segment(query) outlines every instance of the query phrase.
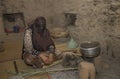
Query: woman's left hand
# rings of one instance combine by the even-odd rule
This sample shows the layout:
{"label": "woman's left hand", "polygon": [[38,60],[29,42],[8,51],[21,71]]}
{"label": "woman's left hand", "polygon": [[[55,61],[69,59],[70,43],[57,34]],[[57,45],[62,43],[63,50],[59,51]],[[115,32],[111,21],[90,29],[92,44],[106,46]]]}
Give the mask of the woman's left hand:
{"label": "woman's left hand", "polygon": [[54,55],[52,53],[48,54],[46,53],[42,53],[38,56],[43,60],[44,64],[48,65],[53,63],[54,59]]}

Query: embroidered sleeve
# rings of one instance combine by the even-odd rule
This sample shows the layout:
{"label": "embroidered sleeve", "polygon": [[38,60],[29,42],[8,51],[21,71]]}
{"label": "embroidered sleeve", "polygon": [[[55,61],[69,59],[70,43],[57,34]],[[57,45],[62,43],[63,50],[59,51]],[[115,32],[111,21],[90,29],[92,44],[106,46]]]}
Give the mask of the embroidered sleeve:
{"label": "embroidered sleeve", "polygon": [[25,51],[32,54],[32,55],[36,55],[37,56],[40,52],[36,50],[33,48],[32,39],[32,30],[30,29],[28,29],[25,31],[24,42]]}

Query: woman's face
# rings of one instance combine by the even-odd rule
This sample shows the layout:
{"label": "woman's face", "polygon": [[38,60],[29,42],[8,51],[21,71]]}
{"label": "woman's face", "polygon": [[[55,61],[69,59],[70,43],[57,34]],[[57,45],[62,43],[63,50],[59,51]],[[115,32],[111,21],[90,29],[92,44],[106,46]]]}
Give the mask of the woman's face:
{"label": "woman's face", "polygon": [[39,20],[36,24],[35,22],[35,26],[38,32],[41,31],[43,31],[46,27],[46,22],[43,20]]}
{"label": "woman's face", "polygon": [[34,26],[37,32],[40,32],[45,30],[46,26],[46,19],[43,17],[40,17],[36,18],[34,22]]}

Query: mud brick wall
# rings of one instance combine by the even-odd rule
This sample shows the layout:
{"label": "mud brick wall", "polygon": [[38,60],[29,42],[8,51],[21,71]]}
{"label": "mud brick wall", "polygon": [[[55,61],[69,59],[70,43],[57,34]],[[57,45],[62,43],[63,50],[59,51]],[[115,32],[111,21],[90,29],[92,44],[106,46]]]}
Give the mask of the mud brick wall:
{"label": "mud brick wall", "polygon": [[3,20],[2,16],[3,6],[3,0],[0,0],[0,41],[2,41],[5,34],[4,35],[4,31]]}
{"label": "mud brick wall", "polygon": [[22,12],[24,15],[26,24],[30,21],[38,16],[45,16],[47,19],[47,23],[48,27],[70,27],[66,25],[65,13],[75,13],[77,16],[76,25],[75,27],[71,27],[73,28],[74,36],[75,40],[80,43],[84,41],[88,41],[95,40],[99,41],[101,44],[102,50],[102,54],[114,57],[120,57],[120,17],[120,0],[0,0],[4,2],[3,3],[2,7],[4,8],[2,11],[2,13],[13,13]]}
{"label": "mud brick wall", "polygon": [[[52,10],[53,6],[52,8],[53,4],[52,6],[52,1],[50,0],[8,0],[10,1],[6,0],[3,0],[4,5],[4,9],[3,13],[17,13],[22,12],[24,15],[26,23],[27,23],[32,20],[39,16],[44,16],[49,20],[52,18],[49,18],[52,16],[50,12],[54,12]],[[49,21],[48,22],[48,24],[52,24],[50,23],[49,22],[51,21]]]}
{"label": "mud brick wall", "polygon": [[[80,43],[84,41],[88,41],[95,40],[100,42],[101,44],[102,50],[102,54],[114,57],[120,57],[120,53],[119,55],[120,49],[120,16],[120,1],[118,0],[75,0],[77,1],[69,0],[59,0],[61,1],[55,0],[56,1],[54,6],[55,6],[56,9],[54,9],[56,14],[56,22],[59,19],[58,24],[62,24],[65,19],[64,18],[58,18],[61,16],[62,17],[64,13],[76,13],[77,15],[76,27],[74,28],[73,26],[73,31],[75,36],[73,37],[77,40],[76,41]],[[59,20],[61,19],[61,21]]]}

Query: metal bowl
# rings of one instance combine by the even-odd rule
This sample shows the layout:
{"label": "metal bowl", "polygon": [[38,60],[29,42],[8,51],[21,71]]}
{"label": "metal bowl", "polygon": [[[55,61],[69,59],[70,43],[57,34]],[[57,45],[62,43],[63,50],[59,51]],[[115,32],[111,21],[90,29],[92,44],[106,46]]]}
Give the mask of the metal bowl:
{"label": "metal bowl", "polygon": [[80,51],[84,57],[97,57],[100,53],[100,43],[96,41],[90,41],[92,42],[87,42],[81,43],[80,47]]}

